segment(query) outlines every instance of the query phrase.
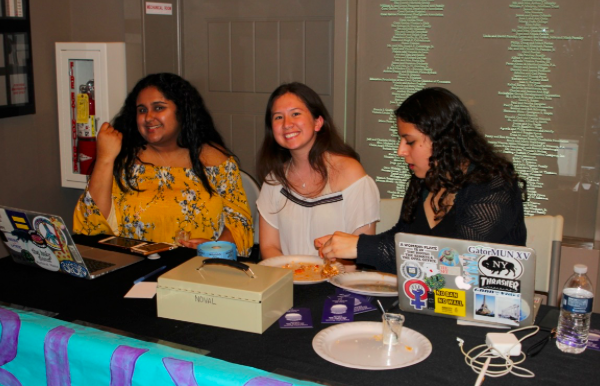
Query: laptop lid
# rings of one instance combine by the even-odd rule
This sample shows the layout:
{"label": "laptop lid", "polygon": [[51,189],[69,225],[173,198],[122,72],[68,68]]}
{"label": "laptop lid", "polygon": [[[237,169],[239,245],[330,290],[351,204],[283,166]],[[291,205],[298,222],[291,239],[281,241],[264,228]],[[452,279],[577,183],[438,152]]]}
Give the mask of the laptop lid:
{"label": "laptop lid", "polygon": [[534,320],[535,252],[530,248],[466,240],[445,238],[403,233],[396,233],[395,238],[399,301],[400,309],[405,311],[452,318],[476,322],[499,324],[511,326],[530,326]]}
{"label": "laptop lid", "polygon": [[143,260],[143,257],[75,244],[64,222],[60,216],[44,213],[8,207],[0,205],[0,235],[14,261],[18,263],[42,268],[52,272],[59,272],[82,278],[91,279]]}

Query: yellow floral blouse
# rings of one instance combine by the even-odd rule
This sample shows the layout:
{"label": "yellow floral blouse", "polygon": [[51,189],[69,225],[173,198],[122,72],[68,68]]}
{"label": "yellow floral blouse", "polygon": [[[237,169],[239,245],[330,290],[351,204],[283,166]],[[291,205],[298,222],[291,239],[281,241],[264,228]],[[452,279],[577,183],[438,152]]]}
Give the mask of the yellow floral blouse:
{"label": "yellow floral blouse", "polygon": [[217,193],[211,197],[193,171],[187,168],[161,167],[139,164],[134,165],[133,186],[138,186],[140,191],[123,192],[114,180],[112,188],[112,207],[109,219],[104,218],[96,205],[87,188],[78,201],[74,213],[74,232],[87,235],[110,234],[149,241],[174,243],[176,232],[180,230],[191,231],[191,238],[218,239],[225,226],[233,236],[239,255],[245,256],[249,254],[253,241],[253,227],[251,215],[238,166],[232,157],[221,164],[204,168],[209,182]]}

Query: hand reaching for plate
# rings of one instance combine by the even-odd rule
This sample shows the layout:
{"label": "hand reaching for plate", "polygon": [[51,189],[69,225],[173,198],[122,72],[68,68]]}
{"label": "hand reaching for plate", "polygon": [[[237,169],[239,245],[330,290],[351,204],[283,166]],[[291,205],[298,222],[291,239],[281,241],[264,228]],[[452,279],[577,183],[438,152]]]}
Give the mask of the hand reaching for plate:
{"label": "hand reaching for plate", "polygon": [[332,235],[328,235],[315,239],[314,242],[315,248],[319,249],[319,255],[324,258],[334,261],[336,258],[353,259],[357,259],[357,245],[359,236],[337,231]]}

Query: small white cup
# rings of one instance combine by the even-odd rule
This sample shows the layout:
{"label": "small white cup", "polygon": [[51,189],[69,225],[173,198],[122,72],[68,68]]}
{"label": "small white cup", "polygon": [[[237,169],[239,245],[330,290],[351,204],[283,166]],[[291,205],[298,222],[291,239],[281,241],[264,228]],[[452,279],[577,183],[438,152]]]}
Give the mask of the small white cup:
{"label": "small white cup", "polygon": [[395,345],[399,343],[401,338],[401,333],[405,317],[400,314],[386,313],[382,315],[383,333],[383,344],[388,345]]}

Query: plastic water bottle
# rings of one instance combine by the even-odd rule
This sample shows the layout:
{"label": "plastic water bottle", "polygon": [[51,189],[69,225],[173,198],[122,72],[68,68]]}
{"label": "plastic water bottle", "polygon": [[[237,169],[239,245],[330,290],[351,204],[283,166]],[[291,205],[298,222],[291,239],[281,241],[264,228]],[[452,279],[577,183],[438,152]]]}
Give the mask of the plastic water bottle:
{"label": "plastic water bottle", "polygon": [[566,281],[563,291],[557,334],[557,346],[562,352],[577,354],[582,352],[586,349],[589,333],[590,323],[594,293],[589,279],[586,274],[588,267],[582,264],[576,264],[574,267],[574,274]]}

